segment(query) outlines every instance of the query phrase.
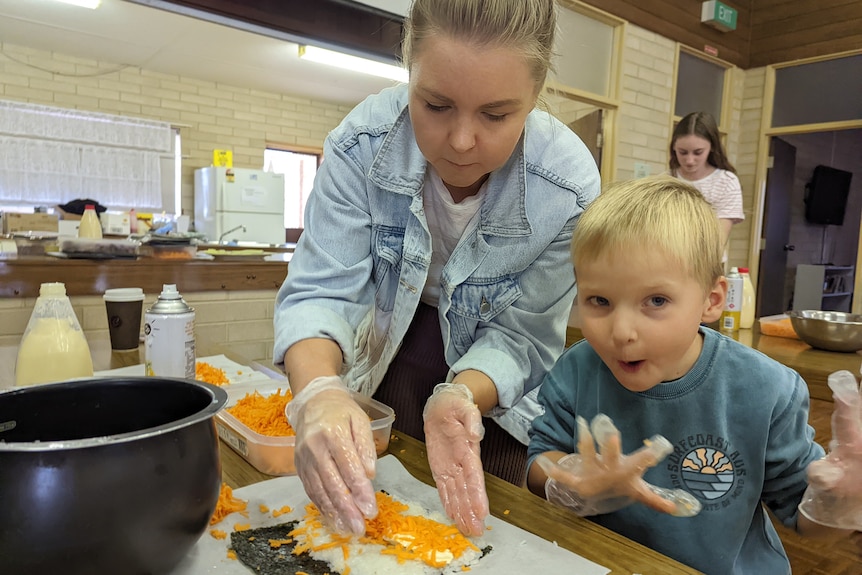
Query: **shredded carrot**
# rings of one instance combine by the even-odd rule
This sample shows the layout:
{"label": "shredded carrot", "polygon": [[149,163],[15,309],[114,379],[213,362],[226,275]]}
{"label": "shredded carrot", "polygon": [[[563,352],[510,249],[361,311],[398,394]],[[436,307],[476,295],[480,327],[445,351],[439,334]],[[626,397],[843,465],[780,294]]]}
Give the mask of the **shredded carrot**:
{"label": "shredded carrot", "polygon": [[222,540],[226,538],[228,534],[224,531],[217,529],[211,529],[210,532],[211,536],[216,539]]}
{"label": "shredded carrot", "polygon": [[237,560],[237,556],[235,551],[232,549],[228,549],[227,552],[227,556],[228,558],[233,560]]}
{"label": "shredded carrot", "polygon": [[503,513],[504,515],[508,515],[510,514],[510,510],[509,509],[505,509]]}
{"label": "shredded carrot", "polygon": [[246,508],[248,503],[243,500],[233,497],[232,489],[225,483],[223,483],[220,492],[216,508],[210,520],[210,525],[214,525],[218,523],[228,515],[235,512],[239,512],[245,516],[247,516]]}
{"label": "shredded carrot", "polygon": [[286,545],[291,543],[294,541],[290,538],[283,539],[270,539],[268,540],[270,547],[277,549],[283,545]]}
{"label": "shredded carrot", "polygon": [[799,338],[792,325],[790,317],[777,320],[763,321],[760,322],[760,330],[763,335],[800,339]]}
{"label": "shredded carrot", "polygon": [[[387,493],[377,492],[378,515],[373,519],[366,520],[366,533],[357,540],[361,543],[369,543],[381,546],[380,554],[395,556],[399,563],[407,561],[420,561],[434,568],[444,568],[449,562],[436,558],[439,553],[450,554],[457,559],[469,549],[480,550],[452,524],[444,524],[423,516],[407,515],[408,506],[393,499]],[[307,551],[318,551],[340,547],[347,561],[347,543],[351,540],[350,536],[329,533],[324,529],[319,510],[312,503],[306,506],[305,523],[288,534],[298,542],[292,552],[297,555]]]}
{"label": "shredded carrot", "polygon": [[285,505],[279,509],[275,510],[272,511],[272,516],[274,517],[278,517],[282,515],[291,513],[293,509],[289,506]]}
{"label": "shredded carrot", "polygon": [[199,381],[221,386],[230,383],[230,381],[223,370],[212,365],[202,361],[197,361],[195,368],[195,379]]}
{"label": "shredded carrot", "polygon": [[238,523],[234,525],[234,531],[240,532],[243,531],[250,529],[250,524],[246,523],[244,524]]}
{"label": "shredded carrot", "polygon": [[282,393],[280,388],[274,393],[266,397],[257,391],[248,393],[233,406],[226,410],[252,430],[262,435],[279,437],[284,436],[294,436],[295,432],[288,422],[284,412],[287,404],[292,398],[291,390],[287,389]]}
{"label": "shredded carrot", "polygon": [[269,508],[264,504],[260,504],[259,507],[261,513],[267,513],[269,512]]}

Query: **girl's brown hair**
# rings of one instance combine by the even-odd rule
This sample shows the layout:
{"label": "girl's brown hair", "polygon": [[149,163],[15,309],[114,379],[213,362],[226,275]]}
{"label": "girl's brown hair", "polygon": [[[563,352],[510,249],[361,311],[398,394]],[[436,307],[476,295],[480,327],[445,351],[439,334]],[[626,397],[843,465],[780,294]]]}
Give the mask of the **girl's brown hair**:
{"label": "girl's brown hair", "polygon": [[707,159],[708,163],[714,167],[736,173],[735,169],[727,157],[721,142],[717,123],[712,115],[704,112],[694,112],[683,117],[674,129],[670,144],[670,160],[669,165],[672,172],[676,171],[680,166],[674,150],[675,142],[681,137],[689,135],[696,135],[710,142],[710,152]]}

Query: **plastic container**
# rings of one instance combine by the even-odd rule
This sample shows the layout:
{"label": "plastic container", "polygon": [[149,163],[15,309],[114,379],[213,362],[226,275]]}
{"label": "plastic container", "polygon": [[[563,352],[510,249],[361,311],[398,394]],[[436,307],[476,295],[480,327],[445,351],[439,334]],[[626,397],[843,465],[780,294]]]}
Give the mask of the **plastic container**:
{"label": "plastic container", "polygon": [[740,267],[739,272],[743,279],[742,301],[742,305],[740,317],[740,329],[748,329],[752,328],[755,320],[755,310],[756,300],[755,290],[750,278],[748,268]]}
{"label": "plastic container", "polygon": [[733,267],[727,277],[728,289],[724,309],[721,314],[719,326],[721,331],[732,332],[737,331],[740,327],[741,310],[743,298],[743,278],[739,273],[737,267]]}
{"label": "plastic container", "polygon": [[[216,425],[219,437],[234,449],[238,454],[259,471],[266,474],[280,476],[297,474],[294,461],[295,436],[277,437],[262,435],[255,432],[227,411],[222,409],[215,417]],[[396,416],[391,408],[373,399],[351,391],[352,397],[371,418],[371,427],[377,455],[382,455],[388,448],[392,425]],[[225,388],[229,397],[226,407],[228,409],[248,393],[255,391],[265,396],[271,395],[289,387],[287,381],[274,381],[270,383],[236,389]]]}
{"label": "plastic container", "polygon": [[78,231],[78,237],[96,239],[102,238],[102,226],[93,204],[87,204],[81,219]]}
{"label": "plastic container", "polygon": [[786,314],[778,314],[759,318],[760,331],[762,335],[799,339],[799,337],[792,325],[790,317]]}
{"label": "plastic container", "polygon": [[22,338],[17,355],[15,377],[15,386],[21,386],[62,381],[69,379],[93,376],[93,364],[88,344],[68,297],[63,283],[43,283],[31,316]]}

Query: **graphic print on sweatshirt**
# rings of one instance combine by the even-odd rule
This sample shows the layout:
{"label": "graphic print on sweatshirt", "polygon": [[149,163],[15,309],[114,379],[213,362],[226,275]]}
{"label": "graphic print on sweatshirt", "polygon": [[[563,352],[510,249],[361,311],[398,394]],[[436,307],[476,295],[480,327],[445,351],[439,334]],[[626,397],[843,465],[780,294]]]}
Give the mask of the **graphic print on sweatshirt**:
{"label": "graphic print on sweatshirt", "polygon": [[722,437],[709,434],[697,434],[688,436],[674,443],[674,451],[665,459],[666,467],[673,487],[689,491],[703,503],[703,511],[717,510],[730,505],[743,491],[745,483],[745,465],[739,452],[733,450],[729,441]]}

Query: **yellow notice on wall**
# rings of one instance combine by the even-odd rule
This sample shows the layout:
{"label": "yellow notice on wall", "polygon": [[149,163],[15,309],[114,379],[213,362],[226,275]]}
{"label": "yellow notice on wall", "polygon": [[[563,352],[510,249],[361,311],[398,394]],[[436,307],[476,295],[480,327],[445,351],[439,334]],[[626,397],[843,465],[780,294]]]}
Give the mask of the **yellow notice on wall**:
{"label": "yellow notice on wall", "polygon": [[213,149],[213,166],[218,167],[232,167],[232,150],[225,150]]}

